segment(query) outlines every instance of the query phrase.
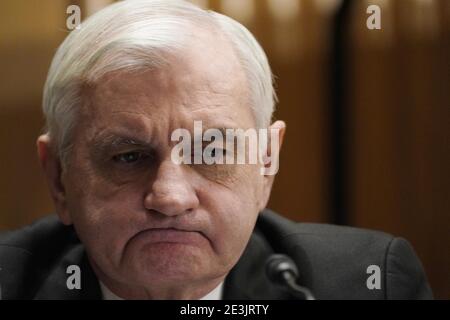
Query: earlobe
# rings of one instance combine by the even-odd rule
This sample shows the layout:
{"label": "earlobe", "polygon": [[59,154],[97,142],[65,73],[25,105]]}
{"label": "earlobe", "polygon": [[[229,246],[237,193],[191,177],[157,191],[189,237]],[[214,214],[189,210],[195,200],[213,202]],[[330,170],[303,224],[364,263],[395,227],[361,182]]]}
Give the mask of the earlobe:
{"label": "earlobe", "polygon": [[62,181],[62,166],[59,158],[55,153],[52,147],[52,141],[48,134],[44,134],[37,138],[37,148],[39,160],[41,167],[46,179],[52,199],[54,203],[57,213],[63,223],[69,225],[72,223],[67,209],[66,196],[64,185]]}

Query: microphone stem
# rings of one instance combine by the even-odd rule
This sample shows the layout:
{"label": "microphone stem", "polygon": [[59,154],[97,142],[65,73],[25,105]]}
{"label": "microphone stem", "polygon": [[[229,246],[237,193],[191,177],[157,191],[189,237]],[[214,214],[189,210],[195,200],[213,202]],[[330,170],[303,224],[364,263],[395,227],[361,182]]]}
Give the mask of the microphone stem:
{"label": "microphone stem", "polygon": [[291,290],[291,292],[295,294],[296,296],[300,293],[306,301],[307,300],[315,300],[314,296],[308,288],[301,286],[296,283],[296,279],[292,274],[291,272],[283,272],[283,276],[286,281],[286,282]]}

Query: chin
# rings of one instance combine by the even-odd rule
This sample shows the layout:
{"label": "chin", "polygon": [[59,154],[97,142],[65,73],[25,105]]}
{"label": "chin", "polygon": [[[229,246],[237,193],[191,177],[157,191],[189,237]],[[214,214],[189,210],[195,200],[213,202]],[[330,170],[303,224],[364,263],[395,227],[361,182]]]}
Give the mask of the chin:
{"label": "chin", "polygon": [[141,280],[152,285],[157,285],[160,281],[165,283],[170,282],[184,282],[197,279],[201,275],[203,277],[210,274],[212,257],[206,253],[200,248],[176,244],[162,244],[157,246],[146,246],[139,252],[134,253],[125,264],[127,270],[132,270],[131,273],[137,276]]}

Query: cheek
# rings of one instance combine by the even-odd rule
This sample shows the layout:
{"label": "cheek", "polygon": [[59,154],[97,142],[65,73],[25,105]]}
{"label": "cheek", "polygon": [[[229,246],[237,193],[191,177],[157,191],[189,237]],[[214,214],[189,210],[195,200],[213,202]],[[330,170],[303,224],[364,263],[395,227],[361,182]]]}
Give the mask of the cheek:
{"label": "cheek", "polygon": [[210,214],[213,230],[213,242],[215,243],[218,254],[232,260],[236,261],[244,249],[254,228],[258,214],[258,207],[256,201],[256,192],[257,186],[248,182],[255,181],[250,179],[244,179],[238,183],[235,184],[231,187],[211,183],[205,184],[205,188],[198,193],[203,208]]}
{"label": "cheek", "polygon": [[[104,211],[109,211],[112,213],[117,210],[135,210],[143,205],[142,199],[149,180],[148,173],[138,175],[134,172],[130,172],[122,173],[119,180],[117,176],[117,172],[110,168],[104,168],[90,160],[89,156],[80,157],[74,161],[77,164],[69,169],[68,179],[69,187],[67,191],[69,199],[74,206],[81,206],[83,211],[91,211],[95,212]],[[80,155],[88,152],[84,150],[81,150]],[[107,175],[105,172],[111,172]]]}
{"label": "cheek", "polygon": [[119,187],[97,176],[90,171],[80,170],[74,170],[73,179],[69,179],[67,191],[68,209],[78,235],[92,257],[97,257],[97,263],[102,264],[101,260],[106,261],[108,265],[117,265],[120,260],[121,253],[128,239],[136,233],[140,224],[139,218],[147,216],[143,211],[142,196],[143,192],[142,187],[133,184],[124,184]]}

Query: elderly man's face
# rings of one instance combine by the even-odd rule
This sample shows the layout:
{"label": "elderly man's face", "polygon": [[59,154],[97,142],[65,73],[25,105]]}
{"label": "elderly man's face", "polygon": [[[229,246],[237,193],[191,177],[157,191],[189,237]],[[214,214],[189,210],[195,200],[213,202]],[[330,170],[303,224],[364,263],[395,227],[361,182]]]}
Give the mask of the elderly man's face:
{"label": "elderly man's face", "polygon": [[178,128],[186,128],[192,132],[194,121],[201,120],[204,128],[250,128],[255,126],[254,117],[248,105],[250,100],[246,78],[227,41],[214,42],[209,39],[215,45],[202,45],[200,41],[172,60],[170,66],[134,74],[126,73],[111,74],[85,92],[87,98],[74,133],[74,144],[68,165],[62,176],[64,199],[57,202],[58,212],[65,223],[73,223],[81,240],[86,247],[95,269],[105,281],[129,286],[158,287],[186,285],[219,279],[227,273],[242,253],[253,229],[258,213],[266,204],[272,179],[259,174],[260,165],[250,164],[191,164],[176,165],[171,159],[172,149],[177,142],[171,142],[171,133]]}

